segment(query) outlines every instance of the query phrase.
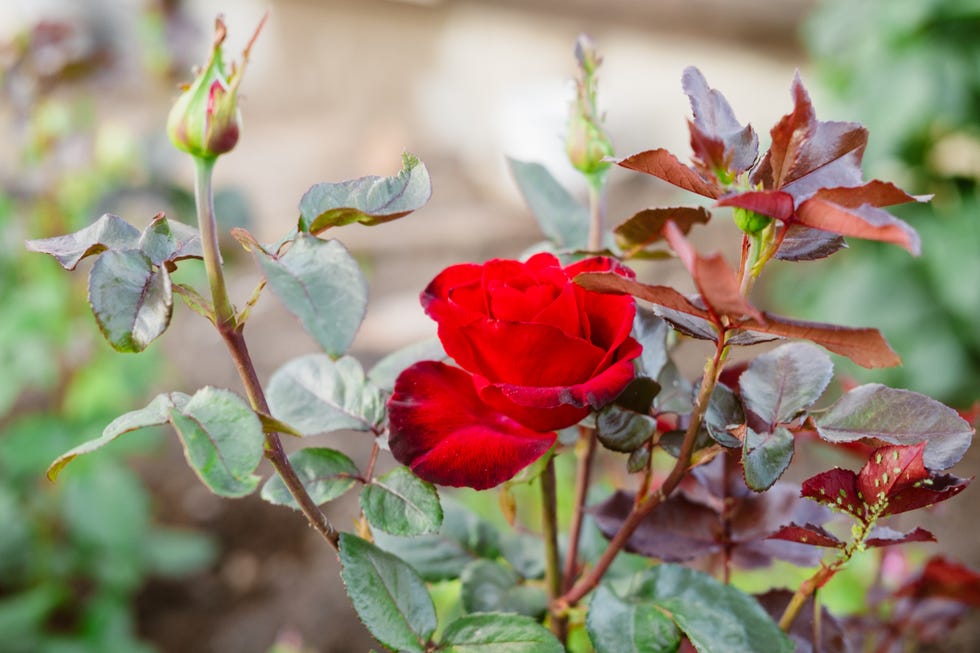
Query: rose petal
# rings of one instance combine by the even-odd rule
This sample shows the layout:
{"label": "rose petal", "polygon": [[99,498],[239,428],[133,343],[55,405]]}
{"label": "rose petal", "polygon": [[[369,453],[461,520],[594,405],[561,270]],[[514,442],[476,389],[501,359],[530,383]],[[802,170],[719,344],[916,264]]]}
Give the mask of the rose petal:
{"label": "rose petal", "polygon": [[442,485],[487,489],[508,480],[548,451],[556,439],[556,433],[534,431],[497,412],[481,401],[475,389],[472,377],[464,371],[439,362],[423,361],[408,368],[397,379],[392,397],[389,401],[390,447],[395,459],[408,466],[422,479]]}
{"label": "rose petal", "polygon": [[635,376],[635,368],[632,361],[642,350],[641,346],[631,338],[621,350],[621,359],[584,383],[568,386],[537,387],[498,383],[481,385],[481,378],[476,379],[479,394],[486,403],[524,425],[537,430],[555,430],[572,426],[588,415],[591,410],[597,410],[611,403],[625,388]]}

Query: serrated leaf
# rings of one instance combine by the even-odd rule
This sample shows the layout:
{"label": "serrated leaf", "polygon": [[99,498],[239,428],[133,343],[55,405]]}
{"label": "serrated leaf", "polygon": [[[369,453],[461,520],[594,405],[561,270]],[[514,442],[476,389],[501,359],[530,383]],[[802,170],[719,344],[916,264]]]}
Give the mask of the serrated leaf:
{"label": "serrated leaf", "polygon": [[681,188],[712,199],[716,199],[722,194],[723,189],[715,179],[706,179],[693,169],[683,164],[672,154],[664,148],[659,148],[641,152],[617,161],[618,166],[652,175]]}
{"label": "serrated leaf", "polygon": [[647,601],[667,613],[700,653],[758,653],[761,641],[765,643],[767,653],[793,653],[793,644],[752,597],[729,585],[722,584],[707,574],[673,564],[661,564],[639,574],[633,580],[631,592],[622,598]]}
{"label": "serrated leaf", "polygon": [[560,248],[571,250],[585,250],[588,240],[589,218],[588,210],[573,197],[554,178],[543,165],[535,163],[508,159],[511,171],[526,202],[545,236]]}
{"label": "serrated leaf", "polygon": [[397,555],[410,564],[426,581],[435,582],[459,577],[466,565],[478,558],[497,558],[500,554],[498,534],[493,525],[451,501],[443,500],[444,515],[441,528],[437,534],[408,537],[393,536],[378,530],[374,531],[375,542],[382,548]]}
{"label": "serrated leaf", "polygon": [[181,408],[186,404],[190,397],[181,392],[160,394],[156,397],[144,408],[128,412],[118,417],[108,424],[99,438],[88,441],[77,446],[58,457],[49,467],[47,471],[47,477],[53,481],[65,466],[78,456],[97,450],[124,434],[136,430],[152,426],[159,426],[169,423],[169,409],[174,407]]}
{"label": "serrated leaf", "polygon": [[790,227],[779,248],[775,255],[775,259],[790,261],[810,261],[828,257],[847,246],[843,237],[837,234],[794,224]]}
{"label": "serrated leaf", "polygon": [[935,542],[936,538],[933,534],[924,528],[918,527],[907,533],[903,533],[887,527],[880,526],[876,526],[871,532],[865,542],[865,546],[876,548],[914,542]]}
{"label": "serrated leaf", "polygon": [[409,565],[395,556],[354,535],[341,532],[340,545],[341,573],[347,592],[358,615],[370,632],[382,643],[391,649],[413,653],[426,653],[428,641],[435,630],[437,623],[435,608],[424,582]]}
{"label": "serrated leaf", "polygon": [[681,633],[671,619],[652,602],[623,599],[605,583],[597,588],[590,602],[586,620],[586,628],[597,653],[673,653],[678,650],[681,640]]}
{"label": "serrated leaf", "polygon": [[311,354],[294,359],[284,365],[272,375],[268,384],[267,397],[272,415],[290,425],[305,436],[345,429],[360,431],[370,431],[384,419],[384,402],[379,389],[365,379],[360,363],[356,359],[346,356],[336,360],[322,354]]}
{"label": "serrated leaf", "polygon": [[778,427],[769,433],[757,433],[751,429],[747,429],[743,445],[743,464],[746,484],[755,491],[764,491],[773,485],[785,471],[793,458],[795,441],[792,433],[784,427]]}
{"label": "serrated leaf", "polygon": [[52,255],[66,270],[73,270],[83,258],[109,250],[133,249],[137,246],[140,236],[140,231],[116,215],[105,214],[91,225],[75,233],[50,238],[26,241],[26,245],[29,250]]}
{"label": "serrated leaf", "polygon": [[956,411],[927,396],[907,390],[890,388],[880,384],[866,384],[850,390],[823,413],[815,416],[815,423],[820,437],[831,442],[850,442],[866,438],[876,438],[893,444],[906,445],[925,442],[924,465],[930,469],[940,470],[949,468],[960,460],[972,441],[974,428],[960,417]]}
{"label": "serrated leaf", "polygon": [[357,263],[344,246],[336,240],[325,241],[310,235],[300,234],[282,256],[275,256],[256,250],[256,255],[270,288],[291,313],[297,316],[305,329],[331,357],[339,357],[347,351],[364,317],[367,303],[367,286]]}
{"label": "serrated leaf", "polygon": [[99,257],[89,273],[88,299],[100,330],[105,338],[114,349],[123,352],[141,352],[169,326],[173,305],[172,285],[169,274],[164,268],[154,268],[149,258],[139,250],[109,250]]}
{"label": "serrated leaf", "polygon": [[182,407],[169,407],[169,417],[181,440],[188,463],[206,486],[218,495],[232,498],[246,496],[255,490],[260,480],[254,473],[263,457],[265,441],[261,423],[256,415],[239,396],[228,390],[206,387],[196,392]]}
{"label": "serrated leaf", "polygon": [[917,257],[921,252],[921,241],[915,230],[907,223],[893,216],[883,209],[869,204],[864,204],[854,207],[842,206],[822,196],[820,191],[796,208],[796,222],[812,228],[820,229],[847,236],[879,241],[899,245]]}
{"label": "serrated leaf", "polygon": [[833,376],[833,365],[828,355],[816,347],[806,343],[787,343],[754,359],[739,378],[740,395],[745,406],[769,426],[788,422],[819,399]]}
{"label": "serrated leaf", "polygon": [[549,631],[532,619],[521,615],[509,614],[476,614],[463,617],[452,622],[447,626],[435,651],[442,653],[564,653],[564,647]]}
{"label": "serrated leaf", "polygon": [[341,226],[357,222],[368,226],[372,226],[403,217],[425,205],[431,196],[431,184],[427,168],[414,155],[403,153],[403,171],[392,177],[367,176],[345,182],[316,184],[305,193],[300,202],[300,230],[314,234],[330,227]]}
{"label": "serrated leaf", "polygon": [[425,360],[441,360],[447,357],[441,342],[438,338],[433,337],[410,345],[385,356],[380,360],[369,370],[367,375],[368,379],[381,389],[389,392],[393,391],[396,379],[401,372],[415,363]]}
{"label": "serrated leaf", "polygon": [[436,532],[442,523],[443,515],[438,495],[433,485],[420,479],[406,467],[398,467],[385,475],[367,485],[361,493],[361,505],[368,522],[374,527],[395,535],[420,535]]}
{"label": "serrated leaf", "polygon": [[736,175],[749,169],[755,162],[758,151],[758,138],[750,125],[743,126],[738,122],[730,105],[719,91],[709,87],[701,72],[696,67],[687,67],[682,75],[682,87],[690,101],[694,119],[689,125],[692,146],[695,156],[708,171],[721,170],[730,175]]}
{"label": "serrated leaf", "polygon": [[203,258],[203,252],[200,236],[196,228],[177,221],[169,220],[161,213],[145,228],[139,240],[139,249],[148,256],[154,265],[161,266],[165,263],[190,258]]}
{"label": "serrated leaf", "polygon": [[465,610],[470,613],[480,613],[493,612],[522,614],[539,620],[547,611],[548,599],[542,587],[520,584],[520,578],[514,570],[491,560],[480,559],[472,562],[464,569],[460,577],[462,585],[460,597]]}
{"label": "serrated leaf", "polygon": [[[338,498],[357,484],[360,473],[355,463],[343,453],[329,448],[306,448],[293,453],[288,458],[300,481],[314,502],[319,505]],[[272,504],[288,506],[298,510],[298,505],[279,475],[273,475],[264,485],[261,492],[261,498]]]}

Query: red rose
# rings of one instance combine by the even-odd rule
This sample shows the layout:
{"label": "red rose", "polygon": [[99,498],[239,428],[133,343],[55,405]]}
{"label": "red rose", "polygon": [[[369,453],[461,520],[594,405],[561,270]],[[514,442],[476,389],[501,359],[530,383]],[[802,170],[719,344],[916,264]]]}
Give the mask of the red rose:
{"label": "red rose", "polygon": [[446,352],[461,369],[429,361],[409,367],[398,379],[389,405],[390,445],[395,458],[427,480],[445,485],[485,488],[504,482],[545,453],[555,440],[555,430],[567,427],[614,400],[634,376],[633,361],[642,347],[630,336],[635,310],[633,297],[588,292],[571,281],[579,272],[612,270],[631,278],[633,273],[610,258],[591,258],[563,268],[555,256],[539,253],[526,262],[496,259],[482,265],[464,264],[447,268],[422,292],[421,301],[428,315],[438,323],[438,334]]}

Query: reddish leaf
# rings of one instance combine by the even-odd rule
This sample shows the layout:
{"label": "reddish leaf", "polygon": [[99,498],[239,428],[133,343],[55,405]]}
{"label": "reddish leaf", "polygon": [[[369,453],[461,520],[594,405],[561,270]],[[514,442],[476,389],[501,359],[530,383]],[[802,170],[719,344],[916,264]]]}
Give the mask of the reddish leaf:
{"label": "reddish leaf", "polygon": [[941,556],[935,556],[928,561],[918,578],[906,584],[895,593],[898,597],[912,597],[917,599],[938,598],[955,601],[980,608],[980,574],[973,570],[960,564],[949,561]]}
{"label": "reddish leaf", "polygon": [[797,209],[795,219],[797,223],[847,236],[880,241],[899,245],[914,255],[919,255],[921,251],[921,243],[918,235],[911,226],[880,208],[867,204],[852,208],[831,202],[821,197],[819,191],[815,196],[803,202]]}
{"label": "reddish leaf", "polygon": [[724,190],[712,179],[706,179],[693,169],[680,162],[675,156],[665,149],[660,148],[652,150],[648,150],[617,161],[619,166],[652,175],[686,190],[714,199],[720,196]]}
{"label": "reddish leaf", "polygon": [[738,318],[749,314],[761,323],[765,321],[760,311],[750,304],[742,294],[735,274],[725,261],[721,254],[704,257],[697,253],[673,222],[667,222],[663,229],[664,236],[690,273],[703,300],[716,315],[727,315]]}
{"label": "reddish leaf", "polygon": [[662,230],[667,221],[673,221],[686,235],[696,223],[706,224],[712,215],[702,207],[673,207],[671,208],[651,208],[640,211],[615,228],[614,232],[617,244],[629,254],[663,239]]}
{"label": "reddish leaf", "polygon": [[815,546],[834,548],[843,548],[846,544],[820,526],[807,523],[803,525],[792,524],[783,527],[769,536],[769,539],[785,540]]}
{"label": "reddish leaf", "polygon": [[804,481],[801,488],[801,496],[812,499],[831,508],[849,513],[859,519],[864,520],[866,515],[866,509],[863,501],[859,496],[857,488],[857,475],[853,471],[838,468],[833,469],[820,473]]}
{"label": "reddish leaf", "polygon": [[792,224],[789,228],[775,256],[778,260],[797,261],[815,260],[828,257],[846,246],[844,238],[837,234],[796,224]]}
{"label": "reddish leaf", "polygon": [[828,188],[823,188],[815,193],[814,197],[828,201],[849,208],[856,208],[865,204],[877,207],[881,207],[913,202],[925,202],[931,199],[933,195],[921,196],[913,196],[900,189],[891,183],[878,180],[872,180],[860,186]]}
{"label": "reddish leaf", "polygon": [[794,213],[794,201],[792,196],[784,192],[772,190],[760,190],[758,191],[751,191],[728,195],[718,200],[717,205],[739,207],[786,222],[790,220]]}
{"label": "reddish leaf", "polygon": [[879,526],[872,530],[869,538],[864,541],[867,547],[882,547],[913,542],[935,542],[937,538],[930,532],[922,528],[917,528],[907,533],[902,533],[886,527]]}
{"label": "reddish leaf", "polygon": [[928,477],[929,473],[924,466],[922,456],[925,446],[925,442],[910,446],[887,446],[876,449],[869,458],[858,474],[857,487],[860,495],[870,504],[888,500],[895,490],[911,485]]}
{"label": "reddish leaf", "polygon": [[787,337],[810,340],[833,352],[844,356],[865,368],[890,367],[900,364],[901,360],[891,348],[878,330],[871,328],[856,328],[796,320],[764,313],[766,324],[761,324],[751,320],[745,320],[739,324],[740,328]]}
{"label": "reddish leaf", "polygon": [[758,139],[751,126],[742,126],[737,120],[731,107],[720,92],[709,87],[698,68],[690,67],[683,72],[682,83],[684,91],[689,97],[694,118],[689,124],[692,148],[696,157],[708,171],[722,170],[737,174],[749,169],[755,161],[758,150]]}
{"label": "reddish leaf", "polygon": [[793,83],[794,110],[780,120],[771,130],[772,144],[753,174],[753,182],[762,183],[763,188],[786,190],[798,200],[820,188],[834,186],[855,186],[861,183],[860,163],[867,140],[867,131],[855,123],[829,122],[818,121],[808,94],[797,74]]}
{"label": "reddish leaf", "polygon": [[[753,319],[742,320],[736,324],[738,329],[784,337],[810,340],[833,352],[847,357],[858,364],[869,368],[894,366],[902,362],[876,328],[855,328],[796,320],[764,313],[765,325]],[[575,277],[575,282],[589,290],[628,294],[660,306],[711,321],[711,315],[705,310],[697,306],[680,293],[671,287],[649,285],[611,273],[583,273]]]}

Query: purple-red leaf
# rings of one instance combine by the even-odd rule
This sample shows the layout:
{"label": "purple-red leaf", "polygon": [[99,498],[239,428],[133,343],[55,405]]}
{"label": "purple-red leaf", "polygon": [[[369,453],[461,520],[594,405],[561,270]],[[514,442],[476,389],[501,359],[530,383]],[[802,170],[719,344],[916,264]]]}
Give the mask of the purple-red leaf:
{"label": "purple-red leaf", "polygon": [[716,199],[722,194],[723,190],[714,179],[706,179],[693,169],[679,161],[675,156],[665,149],[660,148],[641,152],[617,161],[619,166],[652,175],[679,187],[706,197]]}
{"label": "purple-red leaf", "polygon": [[857,475],[852,471],[839,468],[834,468],[818,474],[804,481],[801,488],[801,496],[812,499],[831,508],[849,513],[859,519],[864,520],[866,515],[866,510],[864,502],[858,494],[857,485]]}
{"label": "purple-red leaf", "polygon": [[906,584],[896,592],[896,596],[920,599],[936,598],[950,600],[980,608],[980,574],[973,570],[958,563],[946,560],[943,556],[935,556],[928,561],[918,578]]}
{"label": "purple-red leaf", "polygon": [[918,234],[911,226],[882,209],[869,204],[865,204],[852,208],[837,204],[822,197],[820,190],[815,195],[798,206],[795,219],[797,223],[811,227],[847,236],[879,241],[899,245],[917,257],[921,252],[921,244]]}
{"label": "purple-red leaf", "polygon": [[724,206],[739,207],[786,222],[792,218],[794,213],[794,201],[792,196],[787,193],[776,190],[757,190],[744,192],[728,195],[718,200],[717,205]]}
{"label": "purple-red leaf", "polygon": [[[901,360],[876,328],[855,328],[796,320],[763,312],[765,325],[753,319],[738,320],[737,316],[727,315],[735,319],[734,327],[743,330],[783,337],[810,340],[835,353],[845,356],[860,365],[869,368],[894,366],[900,364]],[[575,277],[575,282],[589,290],[628,294],[648,302],[709,321],[713,318],[707,311],[697,306],[676,290],[667,286],[649,285],[611,273],[584,273]]]}
{"label": "purple-red leaf", "polygon": [[738,122],[730,105],[720,92],[709,87],[704,77],[697,68],[689,67],[683,72],[682,85],[690,100],[694,119],[689,125],[692,149],[697,159],[709,173],[719,170],[737,174],[749,169],[755,161],[758,151],[758,138],[751,126],[743,126]]}
{"label": "purple-red leaf", "polygon": [[690,244],[676,225],[672,222],[667,222],[663,229],[664,237],[681,260],[691,275],[702,299],[716,315],[727,315],[738,318],[749,314],[761,323],[765,321],[760,311],[750,304],[740,290],[738,281],[734,272],[728,265],[720,253],[705,257],[700,255]]}
{"label": "purple-red leaf", "polygon": [[783,540],[816,546],[834,548],[843,548],[846,544],[820,526],[811,524],[798,525],[794,523],[783,527],[769,536],[769,539]]}
{"label": "purple-red leaf", "polygon": [[614,233],[617,245],[629,255],[651,244],[663,239],[662,230],[667,221],[674,222],[683,233],[688,233],[694,224],[702,224],[707,223],[711,216],[707,210],[701,207],[672,207],[668,208],[648,208],[637,213],[614,229]]}
{"label": "purple-red leaf", "polygon": [[893,529],[881,526],[877,526],[871,531],[870,535],[865,541],[866,546],[871,547],[882,547],[913,542],[935,542],[936,538],[932,533],[925,529],[918,527],[907,533],[902,533]]}
{"label": "purple-red leaf", "polygon": [[780,120],[771,130],[772,144],[753,174],[753,182],[762,184],[764,188],[786,190],[798,200],[819,188],[833,186],[858,186],[861,182],[860,162],[867,140],[867,131],[856,123],[830,122],[818,121],[808,94],[797,74],[792,85],[794,109]]}
{"label": "purple-red leaf", "polygon": [[837,234],[796,224],[791,224],[774,257],[780,260],[795,261],[803,261],[816,260],[828,257],[847,245],[844,238]]}

